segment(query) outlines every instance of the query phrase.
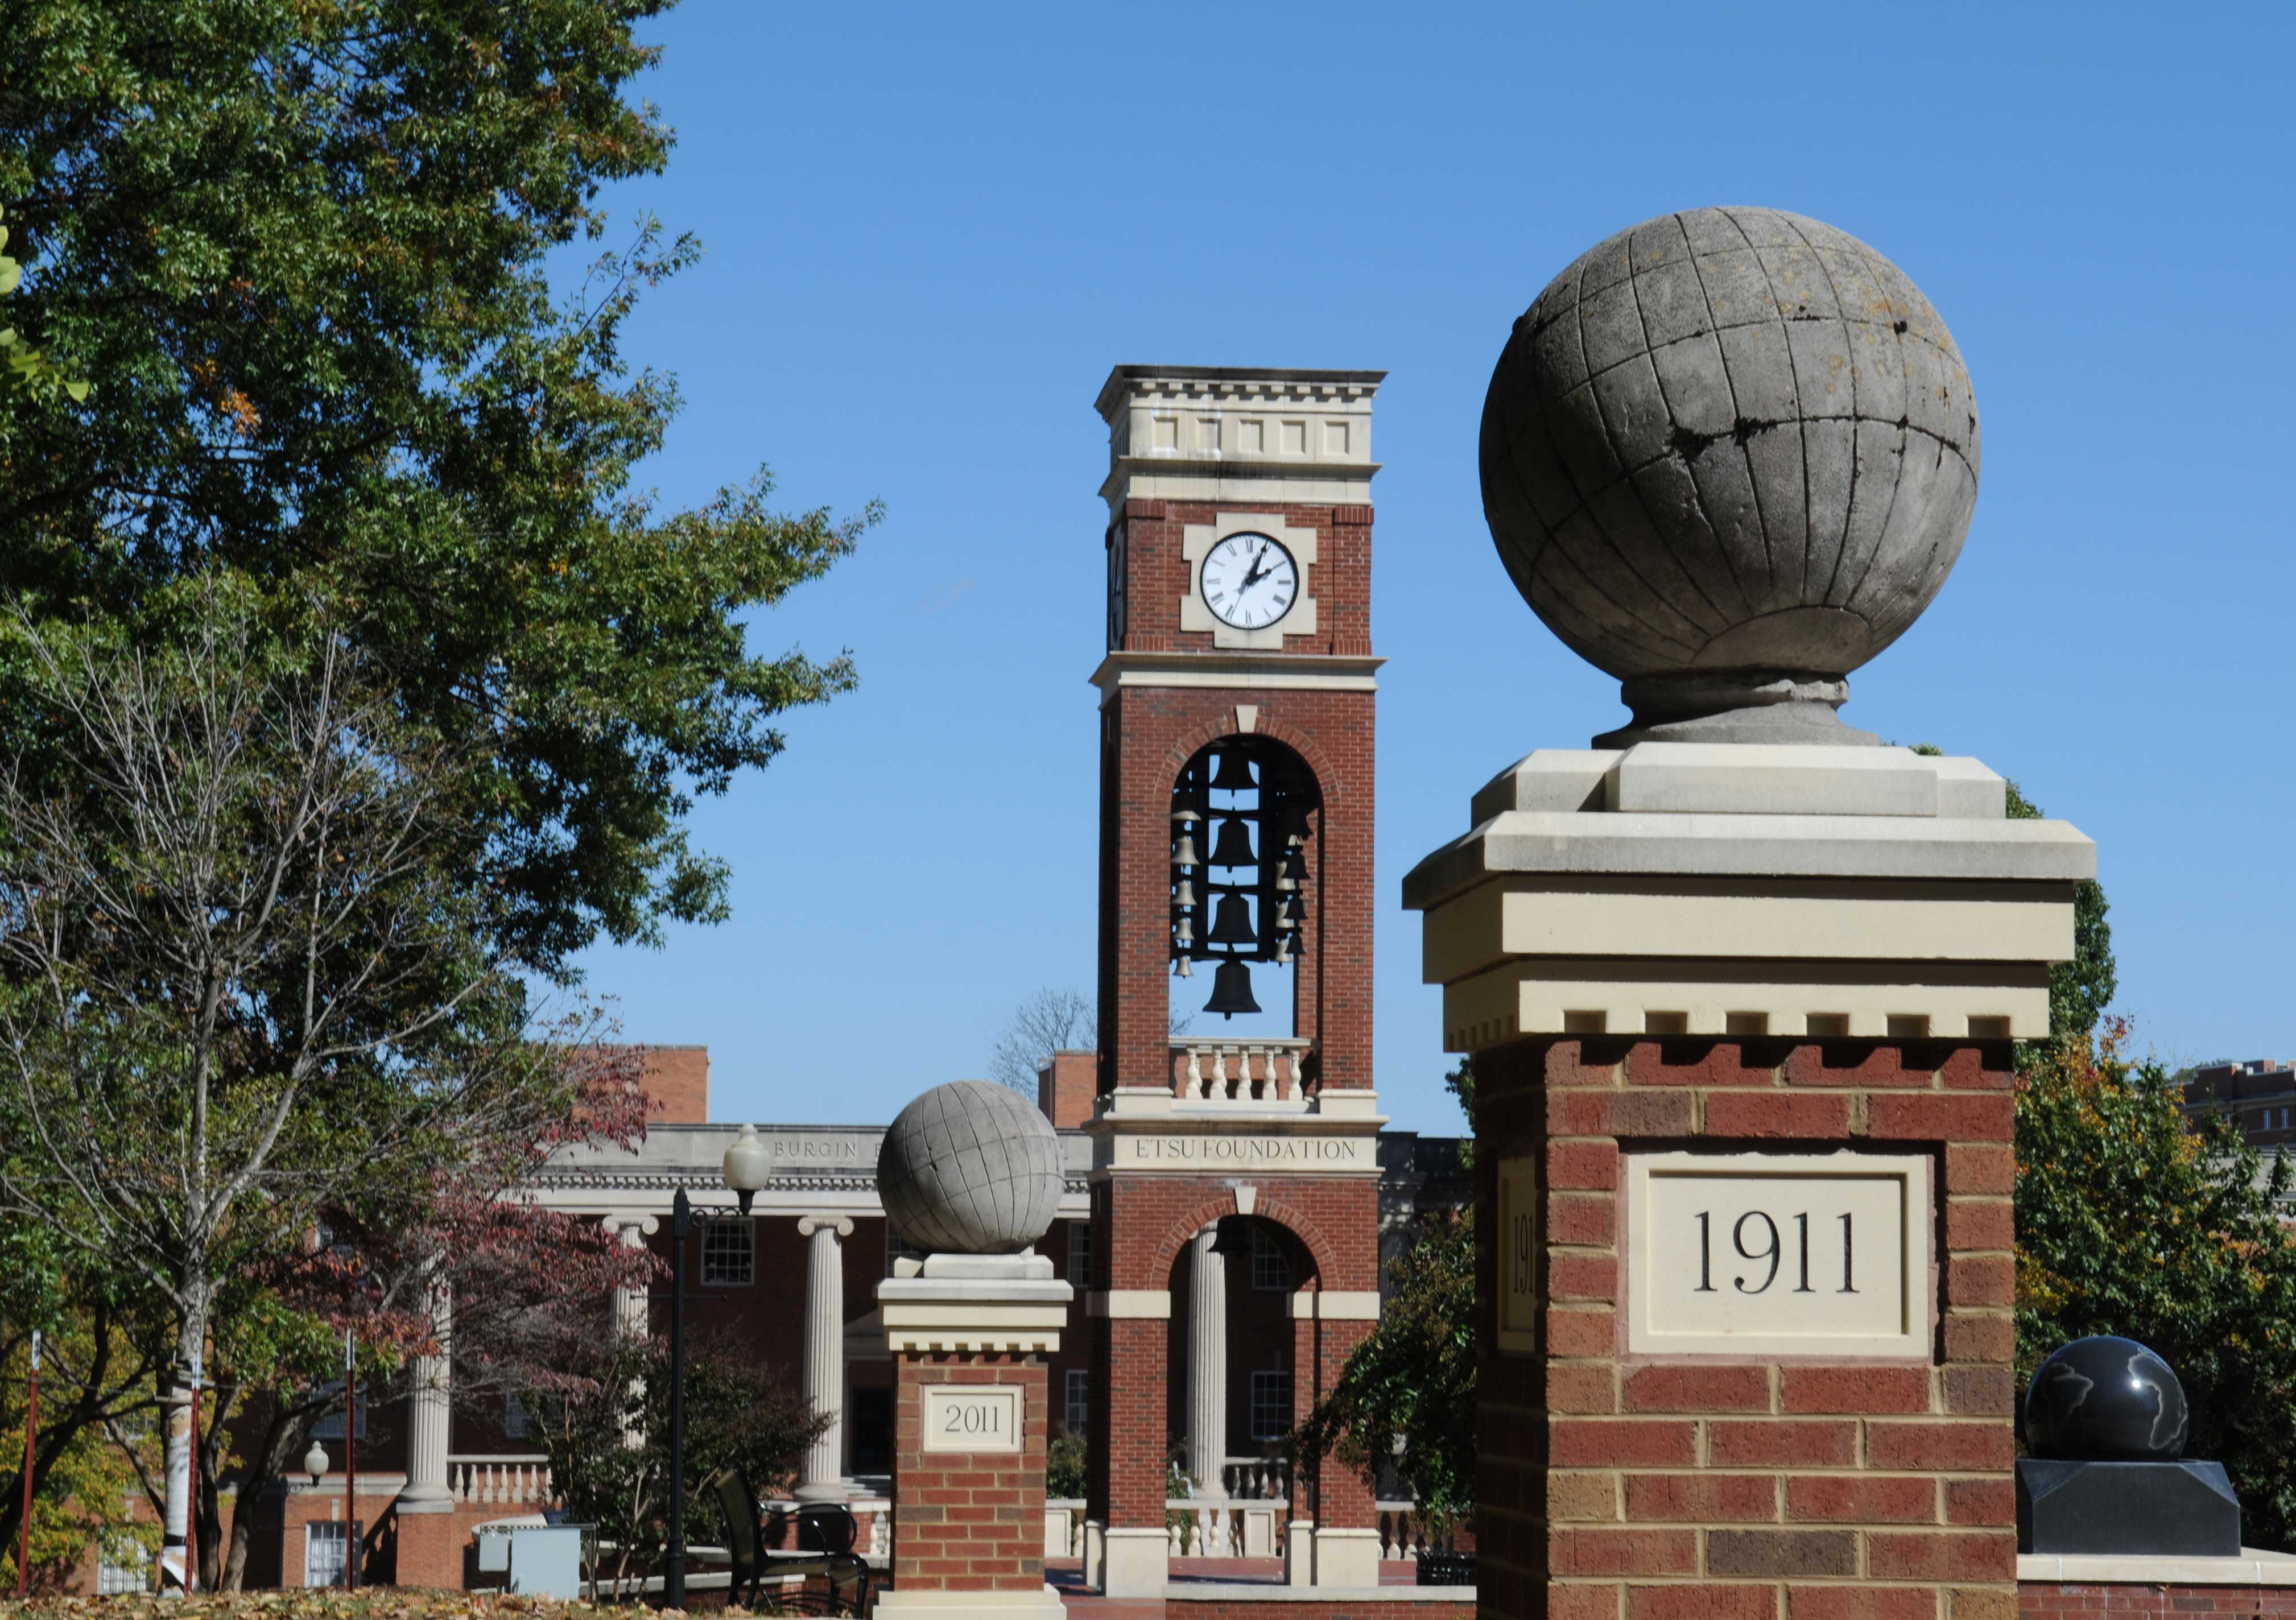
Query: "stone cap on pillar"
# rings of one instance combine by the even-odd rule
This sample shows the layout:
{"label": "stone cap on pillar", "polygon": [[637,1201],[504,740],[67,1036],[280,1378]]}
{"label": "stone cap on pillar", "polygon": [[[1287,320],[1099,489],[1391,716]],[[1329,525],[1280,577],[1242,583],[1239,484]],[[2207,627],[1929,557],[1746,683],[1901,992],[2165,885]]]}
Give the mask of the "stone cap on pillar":
{"label": "stone cap on pillar", "polygon": [[1051,1259],[1030,1252],[1019,1255],[934,1254],[922,1260],[897,1261],[896,1275],[880,1283],[877,1290],[887,1348],[891,1353],[1051,1353],[1057,1349],[1074,1291],[1070,1284],[1057,1278]]}
{"label": "stone cap on pillar", "polygon": [[1541,749],[1507,769],[1473,797],[1473,830],[1426,857],[1404,880],[1405,905],[1425,912],[1423,977],[1444,986],[1446,1046],[1467,1051],[1538,1033],[2007,1039],[2046,1035],[2048,965],[2072,956],[2072,886],[2095,875],[2095,844],[2065,822],[2006,818],[2006,783],[1975,759],[1925,756],[1892,747],[1644,742],[1625,749]]}

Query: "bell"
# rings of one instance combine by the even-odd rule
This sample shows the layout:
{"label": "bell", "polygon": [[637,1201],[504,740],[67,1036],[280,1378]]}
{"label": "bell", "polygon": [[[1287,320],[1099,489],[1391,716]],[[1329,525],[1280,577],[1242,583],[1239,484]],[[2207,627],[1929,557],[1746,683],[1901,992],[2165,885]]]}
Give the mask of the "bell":
{"label": "bell", "polygon": [[1191,959],[1184,953],[1177,957],[1173,976],[1185,978],[1192,976]]}
{"label": "bell", "polygon": [[1218,757],[1214,775],[1210,786],[1212,790],[1233,792],[1250,792],[1257,788],[1248,760],[1240,750],[1223,750]]}
{"label": "bell", "polygon": [[1179,946],[1185,950],[1193,945],[1193,914],[1184,912],[1177,920],[1175,937]]}
{"label": "bell", "polygon": [[1287,933],[1278,936],[1274,961],[1276,966],[1289,966],[1292,960],[1292,936]]}
{"label": "bell", "polygon": [[1182,908],[1193,907],[1195,904],[1192,880],[1184,875],[1177,881],[1172,902],[1175,906]]}
{"label": "bell", "polygon": [[1206,943],[1217,945],[1251,945],[1258,944],[1258,932],[1251,923],[1248,903],[1241,894],[1228,893],[1218,896],[1214,925]]}
{"label": "bell", "polygon": [[1209,865],[1232,868],[1255,865],[1257,862],[1251,845],[1250,824],[1242,819],[1231,816],[1223,819],[1219,825]]}
{"label": "bell", "polygon": [[1217,969],[1213,993],[1203,1010],[1207,1012],[1218,1012],[1226,1019],[1239,1011],[1255,1013],[1262,1010],[1252,996],[1249,969],[1241,960],[1228,959],[1220,961]]}
{"label": "bell", "polygon": [[1290,874],[1290,863],[1288,860],[1278,862],[1276,868],[1276,874],[1272,886],[1275,891],[1280,894],[1288,894],[1296,890],[1298,885]]}
{"label": "bell", "polygon": [[1279,904],[1275,920],[1277,930],[1287,930],[1296,928],[1297,924],[1293,914],[1292,899],[1287,897]]}
{"label": "bell", "polygon": [[1283,876],[1292,880],[1295,885],[1307,880],[1308,873],[1303,848],[1294,844],[1282,858],[1281,870]]}
{"label": "bell", "polygon": [[1180,836],[1174,852],[1173,862],[1176,866],[1189,867],[1199,864],[1193,832],[1184,830]]}

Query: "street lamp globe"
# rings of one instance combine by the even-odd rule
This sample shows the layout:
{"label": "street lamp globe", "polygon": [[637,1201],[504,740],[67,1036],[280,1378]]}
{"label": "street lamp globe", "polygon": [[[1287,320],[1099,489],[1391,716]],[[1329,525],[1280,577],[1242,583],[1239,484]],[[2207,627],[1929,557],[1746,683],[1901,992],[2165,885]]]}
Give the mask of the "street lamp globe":
{"label": "street lamp globe", "polygon": [[723,1174],[726,1185],[737,1194],[741,1211],[745,1216],[750,1214],[754,1195],[767,1184],[771,1169],[771,1154],[752,1125],[744,1123],[723,1158]]}
{"label": "street lamp globe", "polygon": [[321,1483],[331,1467],[331,1458],[322,1444],[315,1439],[304,1457],[304,1466],[315,1488]]}

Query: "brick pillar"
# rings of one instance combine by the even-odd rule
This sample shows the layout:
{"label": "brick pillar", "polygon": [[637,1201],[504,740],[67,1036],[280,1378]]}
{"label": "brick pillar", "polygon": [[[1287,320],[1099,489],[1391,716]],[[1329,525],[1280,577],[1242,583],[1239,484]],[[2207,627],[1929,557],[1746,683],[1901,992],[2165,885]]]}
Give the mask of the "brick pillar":
{"label": "brick pillar", "polygon": [[1425,911],[1427,977],[1444,985],[1447,1044],[1476,1054],[1479,1258],[1480,1607],[1486,1615],[1574,1620],[2013,1620],[2013,1040],[2046,1035],[2047,964],[2070,955],[2072,883],[2094,872],[2094,846],[2063,822],[2005,821],[2001,780],[1972,760],[1924,759],[1898,749],[1641,744],[1630,750],[1542,750],[1476,795],[1473,833],[1427,860],[1406,882],[1407,902]]}
{"label": "brick pillar", "polygon": [[934,1255],[922,1264],[903,1261],[878,1290],[889,1348],[895,1359],[897,1396],[893,1524],[893,1589],[878,1599],[884,1619],[1058,1620],[1062,1602],[1043,1578],[1044,1491],[1049,1401],[1044,1356],[1055,1349],[1072,1292],[1046,1259],[1032,1253],[1020,1256]]}

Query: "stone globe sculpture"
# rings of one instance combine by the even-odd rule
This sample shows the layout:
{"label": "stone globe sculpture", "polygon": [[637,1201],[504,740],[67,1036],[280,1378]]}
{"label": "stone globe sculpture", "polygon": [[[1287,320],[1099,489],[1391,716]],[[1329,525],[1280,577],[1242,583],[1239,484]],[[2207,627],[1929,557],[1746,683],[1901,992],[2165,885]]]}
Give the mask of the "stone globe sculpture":
{"label": "stone globe sculpture", "polygon": [[2190,1414],[2180,1380],[2164,1360],[2137,1341],[2115,1336],[2095,1336],[2071,1341],[2050,1355],[2037,1370],[2024,1400],[2027,1444],[2037,1458],[2090,1461],[2172,1461],[2183,1456]]}
{"label": "stone globe sculpture", "polygon": [[878,1163],[878,1187],[893,1234],[913,1246],[935,1253],[1013,1254],[1028,1249],[1049,1229],[1064,1187],[1061,1142],[1051,1123],[1038,1109],[1007,1086],[964,1079],[933,1087],[904,1107],[885,1134]]}
{"label": "stone globe sculpture", "polygon": [[1959,553],[1974,509],[1980,459],[1978,413],[1962,356],[1937,311],[1896,265],[1854,237],[1820,222],[1776,210],[1732,206],[1663,215],[1607,239],[1556,275],[1518,322],[1494,372],[1483,411],[1480,461],[1487,522],[1517,589],[1562,642],[1620,682],[1635,721],[1596,745],[1644,740],[1874,742],[1839,721],[1849,675],[1899,636],[1936,595]]}

